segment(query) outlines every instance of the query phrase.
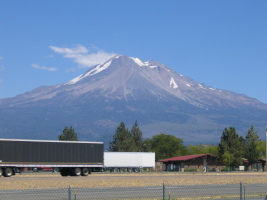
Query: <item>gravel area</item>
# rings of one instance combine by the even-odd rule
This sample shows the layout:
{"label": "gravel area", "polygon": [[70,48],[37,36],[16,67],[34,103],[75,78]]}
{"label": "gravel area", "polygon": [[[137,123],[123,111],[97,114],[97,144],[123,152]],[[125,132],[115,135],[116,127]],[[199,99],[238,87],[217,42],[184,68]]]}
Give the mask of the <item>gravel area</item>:
{"label": "gravel area", "polygon": [[8,178],[0,177],[0,190],[21,189],[41,189],[62,188],[66,188],[70,186],[73,188],[92,187],[122,187],[145,186],[159,186],[163,184],[168,185],[196,185],[219,184],[230,184],[243,182],[248,184],[253,183],[267,183],[267,172],[259,173],[159,173],[161,172],[155,173],[94,173],[86,177],[61,177],[59,173],[51,173],[47,172],[45,173],[22,173]]}

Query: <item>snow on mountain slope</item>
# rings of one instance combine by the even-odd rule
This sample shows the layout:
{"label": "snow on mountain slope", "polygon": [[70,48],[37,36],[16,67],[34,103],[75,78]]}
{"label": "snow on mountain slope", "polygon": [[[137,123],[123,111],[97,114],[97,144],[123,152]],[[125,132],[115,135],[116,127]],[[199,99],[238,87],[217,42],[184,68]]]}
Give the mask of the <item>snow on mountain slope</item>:
{"label": "snow on mountain slope", "polygon": [[238,107],[244,105],[253,106],[266,109],[266,105],[252,98],[229,91],[216,89],[197,82],[188,77],[182,75],[176,72],[162,64],[156,61],[145,61],[145,62],[138,58],[129,57],[122,55],[116,55],[103,63],[95,66],[83,74],[66,83],[52,86],[41,87],[29,92],[7,100],[1,100],[0,105],[7,102],[12,106],[43,100],[56,98],[59,94],[65,96],[64,101],[72,101],[86,94],[92,94],[112,99],[123,99],[127,100],[132,99],[136,100],[146,96],[152,99],[164,101],[179,99],[185,102],[198,107],[208,109],[215,107],[213,106],[228,107]]}
{"label": "snow on mountain slope", "polygon": [[42,86],[28,92],[12,98],[0,99],[0,133],[1,137],[48,139],[55,139],[60,131],[66,126],[74,125],[81,139],[103,141],[108,143],[118,124],[122,121],[129,125],[138,119],[147,138],[160,132],[167,132],[187,141],[208,142],[218,141],[222,130],[226,127],[234,126],[244,134],[252,124],[259,130],[266,127],[267,105],[247,96],[229,91],[217,89],[195,81],[178,73],[157,61],[143,61],[138,58],[129,57],[122,55],[116,55],[109,60],[90,69],[83,74],[65,83],[52,86]]}
{"label": "snow on mountain slope", "polygon": [[74,84],[86,77],[88,76],[92,76],[96,74],[101,72],[102,71],[106,69],[110,66],[111,62],[111,60],[110,60],[105,63],[101,65],[96,65],[98,66],[94,67],[94,69],[89,71],[89,72],[86,73],[81,75],[80,76],[73,79],[69,82],[65,84]]}

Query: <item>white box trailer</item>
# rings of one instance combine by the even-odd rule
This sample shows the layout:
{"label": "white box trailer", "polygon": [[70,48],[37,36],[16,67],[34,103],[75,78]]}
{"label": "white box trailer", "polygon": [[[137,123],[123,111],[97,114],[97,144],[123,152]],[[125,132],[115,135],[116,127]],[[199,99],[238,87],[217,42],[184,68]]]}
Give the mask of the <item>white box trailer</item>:
{"label": "white box trailer", "polygon": [[104,152],[104,165],[105,169],[116,172],[117,171],[130,171],[128,172],[134,171],[136,172],[141,170],[142,169],[146,168],[153,169],[155,168],[155,152]]}

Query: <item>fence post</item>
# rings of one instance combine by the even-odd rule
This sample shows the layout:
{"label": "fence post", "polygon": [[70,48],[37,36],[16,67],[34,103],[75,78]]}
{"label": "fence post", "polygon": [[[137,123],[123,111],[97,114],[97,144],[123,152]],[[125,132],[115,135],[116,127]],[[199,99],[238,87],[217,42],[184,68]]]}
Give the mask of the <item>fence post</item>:
{"label": "fence post", "polygon": [[241,181],[240,183],[240,200],[242,200],[242,189],[243,185]]}
{"label": "fence post", "polygon": [[76,200],[77,192],[78,191],[74,190],[74,200]]}
{"label": "fence post", "polygon": [[246,187],[246,183],[243,184],[244,188],[244,200],[246,200],[246,190],[245,192]]}
{"label": "fence post", "polygon": [[69,186],[68,191],[68,200],[71,200],[71,186]]}
{"label": "fence post", "polygon": [[165,200],[165,186],[163,182],[163,200]]}

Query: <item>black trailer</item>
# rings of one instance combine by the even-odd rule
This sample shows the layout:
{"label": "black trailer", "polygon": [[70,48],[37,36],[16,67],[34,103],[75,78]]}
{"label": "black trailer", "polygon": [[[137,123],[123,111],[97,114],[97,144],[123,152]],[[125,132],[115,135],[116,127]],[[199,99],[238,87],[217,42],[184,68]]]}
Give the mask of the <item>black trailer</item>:
{"label": "black trailer", "polygon": [[20,173],[24,168],[42,168],[47,167],[54,168],[58,168],[62,176],[80,176],[78,175],[86,176],[92,171],[97,171],[102,169],[104,165],[104,157],[103,159],[104,146],[103,142],[96,142],[74,141],[61,141],[39,140],[31,140],[9,139],[0,139],[0,176],[3,175],[7,178],[16,173]]}

